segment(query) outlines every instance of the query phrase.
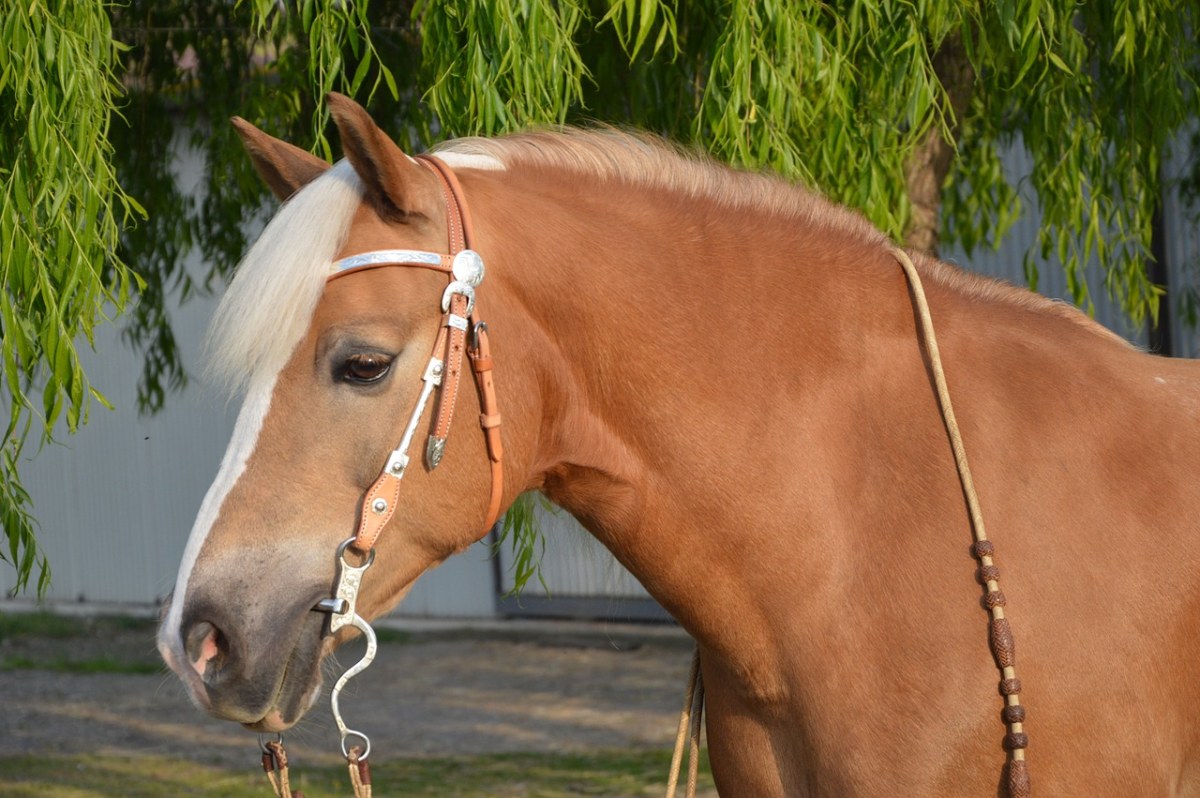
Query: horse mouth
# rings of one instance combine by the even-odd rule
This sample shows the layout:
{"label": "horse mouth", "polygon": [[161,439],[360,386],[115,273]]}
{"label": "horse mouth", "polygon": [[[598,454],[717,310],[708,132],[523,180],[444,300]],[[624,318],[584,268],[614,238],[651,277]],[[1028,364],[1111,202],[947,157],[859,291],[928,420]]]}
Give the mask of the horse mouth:
{"label": "horse mouth", "polygon": [[335,636],[327,634],[327,615],[311,612],[302,619],[300,630],[284,660],[270,697],[264,704],[265,708],[256,720],[248,721],[245,716],[228,718],[237,721],[248,730],[260,733],[281,733],[298,723],[319,698],[323,685],[322,664],[333,649]]}
{"label": "horse mouth", "polygon": [[274,694],[268,703],[268,708],[261,718],[252,722],[241,721],[243,727],[250,731],[261,733],[281,733],[293,727],[315,703],[320,694],[323,682],[321,676],[320,664],[324,657],[323,647],[318,640],[318,647],[311,657],[312,665],[306,669],[299,666],[302,659],[299,644],[290,654],[283,668]]}

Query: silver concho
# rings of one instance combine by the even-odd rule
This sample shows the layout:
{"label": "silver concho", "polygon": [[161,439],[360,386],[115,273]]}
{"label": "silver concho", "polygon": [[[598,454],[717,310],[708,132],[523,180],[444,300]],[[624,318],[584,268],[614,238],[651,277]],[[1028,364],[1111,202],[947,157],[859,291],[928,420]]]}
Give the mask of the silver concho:
{"label": "silver concho", "polygon": [[470,249],[464,249],[455,255],[452,264],[452,273],[455,279],[476,288],[481,283],[485,273],[484,263],[478,253]]}

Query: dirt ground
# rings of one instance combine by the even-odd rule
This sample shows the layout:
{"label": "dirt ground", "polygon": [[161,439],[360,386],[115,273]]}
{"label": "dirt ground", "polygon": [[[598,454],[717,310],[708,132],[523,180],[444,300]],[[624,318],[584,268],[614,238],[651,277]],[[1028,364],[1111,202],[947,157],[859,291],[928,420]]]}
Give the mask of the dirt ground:
{"label": "dirt ground", "polygon": [[[353,681],[340,702],[349,725],[371,735],[374,758],[517,752],[557,752],[654,747],[670,750],[691,657],[691,641],[674,627],[546,624],[520,628],[498,625],[476,630],[408,630],[406,641],[383,643],[373,665]],[[235,724],[208,718],[192,707],[176,677],[163,670],[153,673],[66,673],[34,668],[0,671],[0,756],[31,753],[170,754],[205,763],[237,765],[258,760],[256,737]],[[8,641],[7,655],[45,662],[56,656],[44,647],[67,646],[76,658],[89,650],[120,661],[155,661],[152,632],[142,629],[106,633],[103,639]],[[338,740],[326,697],[321,699],[304,721],[285,738],[292,760],[333,765],[339,761]],[[359,645],[339,656],[344,665],[355,661]],[[13,644],[38,647],[42,650],[14,649]]]}

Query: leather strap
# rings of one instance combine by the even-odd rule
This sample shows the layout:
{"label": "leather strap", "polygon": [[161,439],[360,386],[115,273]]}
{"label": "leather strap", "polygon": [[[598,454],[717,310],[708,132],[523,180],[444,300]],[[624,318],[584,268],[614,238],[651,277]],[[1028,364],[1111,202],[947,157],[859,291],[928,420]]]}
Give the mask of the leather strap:
{"label": "leather strap", "polygon": [[[448,348],[444,361],[446,365],[446,376],[441,394],[436,422],[426,448],[426,459],[431,469],[436,467],[440,462],[453,418],[461,375],[466,334],[465,323],[463,327],[450,327]],[[447,219],[449,253],[452,257],[471,246],[469,226],[464,213],[465,202],[461,199],[461,188],[449,168],[441,161],[429,156],[422,156],[417,159],[436,176],[442,188]],[[453,316],[466,321],[469,314],[467,298],[461,294],[454,294],[446,321],[447,325]]]}
{"label": "leather strap", "polygon": [[[443,299],[444,314],[424,380],[426,384],[400,446],[392,454],[385,469],[364,495],[353,549],[368,553],[398,507],[401,481],[409,460],[407,449],[430,392],[441,386],[436,422],[426,446],[426,462],[432,471],[440,463],[456,406],[465,353],[469,358],[480,398],[480,425],[485,437],[491,472],[491,488],[483,536],[490,530],[498,518],[503,494],[503,455],[497,397],[492,371],[493,366],[486,326],[476,312],[473,287],[460,281],[453,272],[454,257],[470,247],[472,238],[469,212],[459,182],[449,167],[433,156],[422,155],[417,157],[437,178],[443,191],[447,221],[449,255],[411,250],[382,250],[350,256],[338,262],[327,281],[370,269],[394,266],[425,268],[450,274],[451,282]],[[463,257],[477,257],[471,251]]]}
{"label": "leather strap", "polygon": [[[472,362],[482,411],[480,421],[486,439],[491,467],[491,489],[484,534],[492,528],[499,516],[504,484],[502,460],[503,452],[500,431],[501,420],[494,381],[491,375],[492,365],[487,325],[479,319],[477,309],[473,308],[468,315],[473,333],[472,348],[467,352]],[[442,181],[444,195],[447,200],[448,218],[453,220],[448,225],[448,237],[452,255],[457,253],[455,236],[459,236],[463,248],[470,248],[473,244],[473,227],[469,206],[457,177],[451,168],[435,156],[423,155],[417,158],[432,169]],[[440,409],[435,434],[444,438],[448,433],[454,405],[452,400],[449,405]],[[461,363],[460,357],[457,362],[447,361],[449,377],[453,373],[457,392],[457,373]],[[443,389],[442,405],[446,405],[449,392]],[[452,203],[456,212],[451,212]]]}
{"label": "leather strap", "polygon": [[475,322],[473,329],[474,346],[469,353],[481,402],[480,424],[485,436],[492,473],[491,492],[485,528],[490,530],[499,515],[503,491],[503,449],[500,431],[501,417],[498,407],[494,382],[492,375],[492,362],[487,325],[482,322]]}

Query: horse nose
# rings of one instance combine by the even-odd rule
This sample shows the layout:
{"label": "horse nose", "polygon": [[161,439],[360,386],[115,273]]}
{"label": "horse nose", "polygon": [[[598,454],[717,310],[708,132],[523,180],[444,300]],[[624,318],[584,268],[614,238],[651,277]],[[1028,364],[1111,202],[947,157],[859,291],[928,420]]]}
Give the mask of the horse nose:
{"label": "horse nose", "polygon": [[185,652],[191,666],[206,683],[210,682],[216,673],[227,664],[229,657],[229,645],[226,636],[219,628],[209,621],[197,621],[184,633],[184,642]]}

